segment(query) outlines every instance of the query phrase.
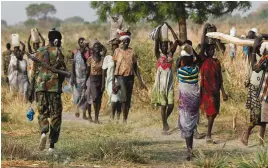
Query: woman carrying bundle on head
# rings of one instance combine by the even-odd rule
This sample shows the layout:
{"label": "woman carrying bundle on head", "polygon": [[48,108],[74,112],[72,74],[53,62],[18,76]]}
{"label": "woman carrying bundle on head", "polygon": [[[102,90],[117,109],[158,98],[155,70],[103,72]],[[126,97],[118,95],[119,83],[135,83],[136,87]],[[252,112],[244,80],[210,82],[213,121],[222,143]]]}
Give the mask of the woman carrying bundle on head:
{"label": "woman carrying bundle on head", "polygon": [[[35,29],[31,29],[31,33],[28,39],[28,51],[29,53],[33,53],[37,52],[37,51],[40,47],[40,38],[42,42],[42,47],[46,46],[45,45],[45,40],[42,35],[37,28],[33,28]],[[32,44],[34,51],[32,51],[31,42],[32,39],[33,44]]]}
{"label": "woman carrying bundle on head", "polygon": [[200,107],[206,114],[208,121],[208,128],[206,138],[206,143],[214,143],[211,137],[213,124],[216,117],[219,113],[220,107],[220,90],[222,93],[224,101],[228,100],[228,96],[226,94],[224,90],[222,73],[221,69],[221,65],[219,61],[215,56],[216,52],[216,42],[212,39],[206,38],[207,31],[216,31],[216,27],[207,23],[204,28],[202,37],[201,42],[201,51],[198,58],[201,65],[200,72],[201,77],[200,86],[200,94],[201,98]]}
{"label": "woman carrying bundle on head", "polygon": [[262,38],[268,38],[265,34],[258,37],[251,33],[255,39],[253,47],[249,47],[249,52],[250,50],[249,56],[251,59],[251,69],[253,70],[250,81],[247,102],[247,107],[250,111],[250,123],[245,130],[242,135],[241,142],[246,146],[248,145],[248,141],[250,134],[252,130],[255,126],[260,126],[260,145],[263,145],[266,126],[268,122],[268,101],[267,97],[268,75],[267,61],[268,55],[268,42],[263,42]]}
{"label": "woman carrying bundle on head", "polygon": [[[13,37],[12,42],[12,46],[14,46],[14,49],[12,53],[11,52],[10,60],[8,68],[8,73],[7,71],[9,81],[10,91],[17,91],[21,94],[23,94],[24,100],[27,101],[29,94],[29,82],[27,68],[27,62],[23,57],[25,53],[25,44],[17,38],[15,41]],[[12,36],[14,37],[16,35],[19,37],[17,34],[13,34]],[[21,44],[22,48],[21,50],[20,46]]]}
{"label": "woman carrying bundle on head", "polygon": [[[33,28],[32,30],[31,28],[31,32],[29,37],[28,40],[27,44],[28,48],[28,52],[29,54],[33,54],[37,52],[40,47],[40,40],[41,38],[42,44],[41,48],[42,47],[46,46],[45,45],[45,40],[42,35],[37,28]],[[31,60],[30,59],[28,63],[29,67],[28,65],[29,71],[29,76],[33,76],[31,75],[32,71],[33,61]],[[31,46],[31,41],[33,42],[32,47]],[[34,52],[32,49],[33,46]]]}
{"label": "woman carrying bundle on head", "polygon": [[[182,46],[182,42],[180,41],[175,33],[171,27],[166,23],[164,23],[160,28],[160,26],[157,28],[155,36],[154,35],[155,41],[155,54],[157,61],[157,71],[156,73],[154,86],[152,92],[152,103],[161,106],[161,112],[163,127],[163,134],[167,134],[167,132],[170,128],[167,122],[168,117],[169,117],[173,110],[174,106],[174,93],[173,78],[172,63],[173,59],[173,55],[175,52],[178,45]],[[168,29],[170,29],[172,33],[173,37],[175,41],[169,50],[169,46],[170,40],[169,42],[167,35],[168,33]],[[160,37],[160,33],[161,31],[161,35]]]}

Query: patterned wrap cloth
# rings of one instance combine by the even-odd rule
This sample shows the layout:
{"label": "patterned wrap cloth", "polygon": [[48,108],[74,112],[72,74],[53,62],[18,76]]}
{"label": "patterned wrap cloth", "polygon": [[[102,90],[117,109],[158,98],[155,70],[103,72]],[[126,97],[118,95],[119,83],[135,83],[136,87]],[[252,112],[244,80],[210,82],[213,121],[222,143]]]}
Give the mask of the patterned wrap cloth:
{"label": "patterned wrap cloth", "polygon": [[[179,120],[178,124],[181,131],[181,134],[182,138],[187,138],[193,135],[195,126],[196,126],[198,119],[199,112],[200,96],[200,91],[198,83],[198,79],[199,69],[196,65],[196,67],[190,67],[186,66],[178,69],[177,74],[179,82],[178,91],[178,98],[179,104],[178,108],[179,114]],[[188,78],[186,81],[185,78]],[[192,78],[191,80],[188,79]]]}
{"label": "patterned wrap cloth", "polygon": [[172,65],[172,61],[171,57],[161,54],[157,62],[157,70],[155,78],[155,81],[152,92],[152,103],[155,104],[165,106],[169,104],[174,104],[174,93],[173,76]]}

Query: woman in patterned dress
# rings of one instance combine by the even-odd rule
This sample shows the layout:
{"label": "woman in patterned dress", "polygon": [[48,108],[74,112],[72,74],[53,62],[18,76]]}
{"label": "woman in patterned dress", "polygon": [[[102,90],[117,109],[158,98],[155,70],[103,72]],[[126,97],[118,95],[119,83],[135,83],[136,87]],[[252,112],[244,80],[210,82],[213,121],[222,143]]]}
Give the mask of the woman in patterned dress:
{"label": "woman in patterned dress", "polygon": [[80,108],[83,112],[83,119],[87,120],[86,113],[87,105],[79,103],[79,102],[82,98],[82,93],[84,89],[85,91],[86,85],[85,87],[88,76],[88,68],[86,59],[87,59],[89,53],[88,52],[85,48],[86,48],[85,39],[82,37],[78,39],[78,42],[79,48],[72,51],[72,55],[73,61],[72,66],[71,85],[72,87],[73,85],[73,99],[74,103],[76,106],[76,111],[75,113],[76,117],[79,117],[80,113],[79,112]]}
{"label": "woman in patterned dress", "polygon": [[181,61],[180,65],[177,65],[177,75],[179,83],[178,89],[179,95],[178,99],[179,103],[178,108],[180,117],[179,118],[179,127],[181,131],[181,137],[185,139],[186,141],[187,150],[188,154],[186,159],[189,160],[191,159],[191,154],[193,146],[193,141],[194,133],[198,119],[199,114],[200,92],[198,82],[199,71],[199,67],[194,64],[193,51],[191,46],[186,44],[181,52]]}
{"label": "woman in patterned dress", "polygon": [[92,51],[91,55],[88,59],[89,71],[89,78],[87,82],[87,92],[86,90],[87,101],[89,105],[88,107],[89,115],[89,121],[92,122],[91,109],[91,102],[93,102],[94,109],[95,113],[95,118],[94,123],[98,124],[102,123],[99,120],[99,113],[101,108],[102,98],[103,93],[105,86],[104,86],[102,81],[104,73],[102,72],[104,71],[102,68],[104,56],[105,56],[107,51],[105,47],[97,40],[94,40],[91,44]]}
{"label": "woman in patterned dress", "polygon": [[167,39],[163,41],[160,40],[160,31],[161,27],[158,28],[156,32],[155,39],[155,55],[157,59],[157,71],[156,73],[154,86],[152,92],[152,103],[161,106],[161,112],[163,127],[163,134],[167,134],[168,129],[169,131],[169,126],[167,122],[168,117],[169,117],[173,110],[174,106],[174,97],[173,76],[172,66],[173,56],[174,52],[176,51],[177,45],[182,45],[182,42],[178,40],[177,36],[171,27],[166,23],[166,24],[171,31],[175,40],[175,41],[171,46],[169,51],[169,40]]}
{"label": "woman in patterned dress", "polygon": [[211,39],[206,40],[206,34],[209,28],[210,29],[216,29],[216,27],[207,23],[204,27],[203,33],[201,41],[201,51],[199,55],[199,63],[202,65],[200,69],[200,74],[201,78],[200,85],[200,92],[201,98],[200,103],[200,107],[206,114],[208,121],[208,128],[206,138],[206,142],[209,143],[214,143],[214,142],[211,137],[213,124],[215,119],[219,112],[220,108],[220,90],[222,93],[224,102],[225,101],[229,99],[224,90],[222,74],[220,61],[215,57],[216,53],[216,43],[210,40]]}

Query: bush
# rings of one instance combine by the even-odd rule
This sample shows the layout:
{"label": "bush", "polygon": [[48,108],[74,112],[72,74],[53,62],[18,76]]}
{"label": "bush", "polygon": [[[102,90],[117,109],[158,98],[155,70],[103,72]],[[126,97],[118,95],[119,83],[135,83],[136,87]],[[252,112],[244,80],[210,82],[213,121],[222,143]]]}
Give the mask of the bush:
{"label": "bush", "polygon": [[228,166],[227,157],[224,157],[220,154],[216,152],[213,156],[207,155],[206,155],[200,150],[199,149],[199,154],[197,156],[197,160],[194,164],[198,167],[203,168],[227,168]]}
{"label": "bush", "polygon": [[268,168],[268,148],[266,147],[264,147],[257,150],[257,153],[254,160],[252,161],[247,160],[244,158],[241,159],[244,160],[240,162],[238,167],[241,168]]}
{"label": "bush", "polygon": [[110,161],[108,162],[114,161],[118,161],[123,160],[132,162],[137,163],[145,163],[145,160],[139,155],[141,154],[138,150],[134,149],[133,144],[129,142],[127,143],[123,143],[117,140],[98,140],[100,141],[96,141],[89,144],[90,152],[88,160],[95,160]]}
{"label": "bush", "polygon": [[24,22],[24,25],[28,27],[32,27],[36,26],[37,22],[37,20],[33,19],[28,19],[28,20]]}

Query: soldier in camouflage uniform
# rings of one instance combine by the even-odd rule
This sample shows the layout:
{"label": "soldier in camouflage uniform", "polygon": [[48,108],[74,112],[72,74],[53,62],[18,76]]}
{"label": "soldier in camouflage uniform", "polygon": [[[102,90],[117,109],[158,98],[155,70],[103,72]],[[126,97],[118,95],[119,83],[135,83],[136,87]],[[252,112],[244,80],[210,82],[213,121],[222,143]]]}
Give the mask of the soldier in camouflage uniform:
{"label": "soldier in camouflage uniform", "polygon": [[[31,96],[30,94],[29,99],[32,103],[33,99],[33,92],[35,92],[36,99],[38,111],[39,113],[38,120],[40,128],[41,136],[39,147],[40,151],[44,149],[46,144],[47,134],[50,128],[49,140],[50,142],[49,152],[54,152],[54,145],[58,140],[60,132],[61,125],[62,119],[62,102],[61,98],[62,88],[62,84],[64,80],[63,76],[57,73],[54,73],[44,67],[39,65],[35,62],[33,64],[33,72],[30,78],[31,82],[30,89]],[[60,47],[62,38],[61,33],[53,29],[49,31],[48,36],[49,42],[48,46],[43,47],[39,48],[35,56],[39,60],[57,69],[66,70],[66,66],[64,62],[64,57],[58,47]],[[50,122],[49,124],[48,118],[50,118]]]}
{"label": "soldier in camouflage uniform", "polygon": [[8,71],[8,68],[10,61],[12,51],[11,50],[11,45],[12,44],[8,43],[6,45],[7,50],[2,53],[2,66],[4,74],[5,80],[7,84],[9,83],[8,76],[7,77],[8,73],[7,75]]}

